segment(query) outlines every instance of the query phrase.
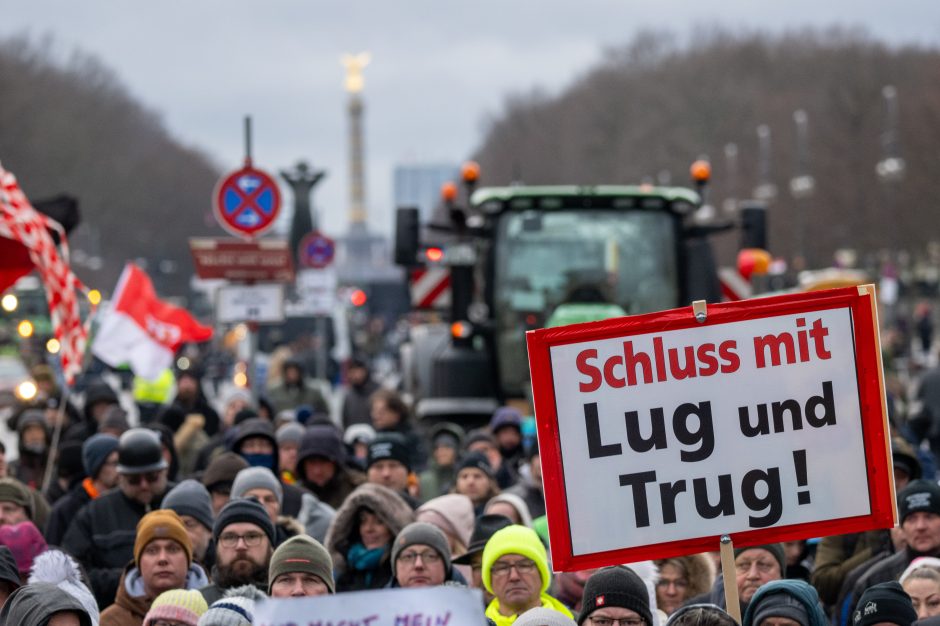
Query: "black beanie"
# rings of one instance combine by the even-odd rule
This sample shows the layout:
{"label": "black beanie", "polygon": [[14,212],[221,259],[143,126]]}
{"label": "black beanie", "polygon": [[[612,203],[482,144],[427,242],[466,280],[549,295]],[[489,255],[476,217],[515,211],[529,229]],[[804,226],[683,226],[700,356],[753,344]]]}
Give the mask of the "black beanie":
{"label": "black beanie", "polygon": [[234,523],[249,523],[257,526],[268,536],[271,547],[275,547],[276,542],[274,525],[269,516],[266,509],[255,498],[240,498],[231,500],[221,509],[213,527],[213,537],[217,543],[225,528]]}
{"label": "black beanie", "polygon": [[644,582],[634,571],[624,566],[605,567],[591,575],[584,586],[581,611],[578,618],[578,625],[582,624],[596,609],[612,606],[632,610],[645,620],[647,626],[651,626],[653,622],[650,607],[649,593]]}
{"label": "black beanie", "polygon": [[899,521],[902,525],[905,519],[910,515],[917,512],[928,512],[940,514],[940,486],[935,482],[921,479],[912,481],[898,494],[897,499],[899,511]]}
{"label": "black beanie", "polygon": [[458,474],[463,470],[469,468],[475,468],[485,473],[491,479],[495,478],[494,472],[486,456],[479,452],[471,452],[464,457],[460,462],[457,467],[456,473]]}
{"label": "black beanie", "polygon": [[899,626],[909,626],[918,619],[910,597],[898,582],[891,581],[874,585],[865,590],[859,599],[853,615],[853,626],[871,626],[881,623],[895,624]]}
{"label": "black beanie", "polygon": [[411,471],[410,460],[407,446],[405,440],[402,436],[395,434],[381,434],[368,444],[367,466],[370,467],[376,462],[387,459],[398,461]]}
{"label": "black beanie", "polygon": [[734,549],[734,555],[735,559],[742,553],[748,550],[759,549],[769,552],[777,562],[780,568],[781,579],[786,577],[786,559],[784,547],[782,543],[768,544],[737,548]]}

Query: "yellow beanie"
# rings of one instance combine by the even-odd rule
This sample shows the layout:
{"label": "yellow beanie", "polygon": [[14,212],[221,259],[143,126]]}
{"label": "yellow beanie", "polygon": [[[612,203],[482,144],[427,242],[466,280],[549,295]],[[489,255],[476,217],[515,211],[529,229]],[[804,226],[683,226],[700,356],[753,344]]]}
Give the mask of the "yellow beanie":
{"label": "yellow beanie", "polygon": [[505,527],[493,534],[487,542],[483,552],[482,575],[485,588],[492,594],[491,575],[491,569],[495,562],[501,557],[508,554],[516,554],[526,557],[536,563],[541,577],[542,584],[540,593],[544,594],[547,590],[551,581],[551,574],[548,568],[548,562],[546,550],[535,531],[527,527],[515,525]]}
{"label": "yellow beanie", "polygon": [[190,538],[180,517],[175,511],[167,509],[161,509],[150,512],[140,519],[137,526],[137,533],[134,548],[135,565],[139,566],[141,554],[150,542],[157,539],[169,539],[175,541],[181,545],[186,553],[188,563],[192,563],[192,547]]}
{"label": "yellow beanie", "polygon": [[174,589],[161,593],[153,602],[143,622],[143,626],[149,626],[158,619],[171,620],[181,622],[190,626],[196,626],[199,618],[208,610],[208,606],[202,594],[197,590]]}

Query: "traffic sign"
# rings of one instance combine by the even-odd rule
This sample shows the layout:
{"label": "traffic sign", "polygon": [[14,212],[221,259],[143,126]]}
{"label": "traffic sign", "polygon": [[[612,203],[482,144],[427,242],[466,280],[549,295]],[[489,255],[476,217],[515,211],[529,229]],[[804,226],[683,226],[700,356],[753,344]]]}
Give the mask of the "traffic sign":
{"label": "traffic sign", "polygon": [[225,279],[235,281],[291,282],[294,278],[294,274],[290,251],[286,240],[272,239],[261,239],[254,241],[218,238],[191,238],[189,242],[197,275],[203,279]]}
{"label": "traffic sign", "polygon": [[301,240],[298,250],[298,261],[301,266],[316,269],[321,269],[328,266],[332,263],[335,253],[335,243],[331,238],[327,237],[316,231],[314,231],[304,236]]}
{"label": "traffic sign", "polygon": [[227,285],[220,288],[218,292],[217,309],[217,322],[222,323],[250,322],[267,323],[278,323],[284,321],[284,306],[283,285],[277,284],[260,284],[256,285]]}
{"label": "traffic sign", "polygon": [[411,273],[410,291],[412,307],[423,309],[445,308],[451,304],[451,282],[450,269],[446,267],[432,266],[425,268],[416,268]]}
{"label": "traffic sign", "polygon": [[272,226],[280,210],[281,202],[280,191],[274,179],[264,172],[247,165],[222,179],[217,186],[213,197],[215,215],[220,224],[230,233],[245,238],[252,238],[262,233]]}

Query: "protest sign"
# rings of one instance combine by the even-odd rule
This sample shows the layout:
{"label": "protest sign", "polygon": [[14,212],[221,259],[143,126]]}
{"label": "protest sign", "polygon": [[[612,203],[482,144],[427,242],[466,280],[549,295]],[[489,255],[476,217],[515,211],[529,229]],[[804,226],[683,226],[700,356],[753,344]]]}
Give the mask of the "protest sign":
{"label": "protest sign", "polygon": [[697,322],[691,308],[528,332],[527,337],[554,569],[562,571],[719,549],[719,536],[730,534],[736,547],[894,526],[896,518],[874,288],[865,286],[707,306],[706,320]]}
{"label": "protest sign", "polygon": [[394,589],[348,593],[315,597],[268,599],[263,600],[255,607],[253,625],[258,626],[478,626],[485,621],[480,590],[457,587],[434,587],[417,589]]}

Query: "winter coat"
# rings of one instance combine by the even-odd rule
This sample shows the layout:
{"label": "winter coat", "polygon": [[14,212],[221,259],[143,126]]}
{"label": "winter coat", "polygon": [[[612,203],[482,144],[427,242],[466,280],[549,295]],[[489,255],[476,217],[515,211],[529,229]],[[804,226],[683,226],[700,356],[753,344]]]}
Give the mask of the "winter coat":
{"label": "winter coat", "polygon": [[446,466],[440,466],[433,459],[427,469],[420,473],[419,479],[420,483],[420,497],[425,501],[429,500],[448,493],[451,487],[455,484],[456,478],[456,465]]}
{"label": "winter coat", "polygon": [[[519,615],[504,616],[499,611],[499,599],[494,597],[485,610],[486,617],[493,621],[498,626],[511,626],[517,619]],[[569,618],[574,619],[573,614],[561,602],[545,593],[541,594],[541,607],[554,610]]]}
{"label": "winter coat", "polygon": [[344,430],[351,425],[360,423],[371,424],[371,397],[381,386],[369,377],[362,385],[349,387],[344,396],[342,408],[342,423]]}
{"label": "winter coat", "polygon": [[82,412],[82,421],[70,425],[66,430],[62,438],[62,442],[71,441],[83,442],[98,431],[98,424],[91,412],[91,408],[98,402],[107,402],[119,405],[118,397],[112,388],[103,381],[99,380],[90,384],[85,392],[84,406]]}
{"label": "winter coat", "polygon": [[44,535],[49,545],[61,545],[67,530],[77,514],[93,498],[83,481],[76,485],[64,496],[57,501],[53,507],[46,525]]}
{"label": "winter coat", "polygon": [[336,514],[336,510],[331,506],[321,501],[313,494],[304,491],[301,498],[301,507],[295,519],[303,526],[303,532],[322,543]]}
{"label": "winter coat", "polygon": [[293,411],[298,407],[303,405],[310,406],[314,413],[329,413],[329,408],[323,396],[318,389],[303,382],[296,385],[290,385],[282,384],[270,390],[268,394],[268,400],[274,405],[275,413],[287,410]]}
{"label": "winter coat", "polygon": [[0,611],[0,624],[20,626],[44,626],[53,614],[64,611],[74,611],[79,617],[80,626],[93,626],[92,619],[77,599],[54,584],[48,583],[35,583],[18,588],[10,595]]}
{"label": "winter coat", "polygon": [[322,502],[338,510],[354,490],[365,482],[366,478],[364,474],[357,470],[338,465],[333,478],[322,487],[310,482],[303,482],[304,487],[311,492]]}
{"label": "winter coat", "polygon": [[133,548],[136,537],[136,525],[146,513],[159,508],[165,493],[155,497],[149,507],[127,497],[120,489],[113,489],[87,504],[78,512],[63,539],[62,547],[86,569],[91,588],[101,608],[107,607],[114,601],[123,569],[127,562],[133,559]]}
{"label": "winter coat", "polygon": [[[150,597],[145,591],[140,571],[134,564],[130,562],[126,567],[121,577],[119,587],[113,604],[101,613],[100,626],[141,626],[146,615],[155,597]],[[199,589],[209,583],[204,570],[198,564],[191,564],[187,574],[186,589]]]}
{"label": "winter coat", "polygon": [[799,601],[805,609],[809,617],[808,626],[826,626],[827,620],[820,607],[817,591],[811,586],[803,581],[789,580],[778,580],[769,582],[758,589],[751,599],[743,618],[743,626],[753,626],[755,616],[763,600],[772,594],[786,594]]}
{"label": "winter coat", "polygon": [[[385,487],[366,482],[351,493],[344,504],[339,508],[326,536],[325,546],[329,551],[333,560],[337,591],[345,591],[365,588],[365,583],[347,563],[347,554],[352,545],[359,541],[358,515],[361,509],[366,509],[374,513],[388,529],[393,539],[408,524],[414,520],[414,515],[410,506],[395,492]],[[388,549],[376,571],[368,588],[378,588],[384,586],[391,577],[391,568],[388,560],[390,555]]]}
{"label": "winter coat", "polygon": [[816,548],[815,568],[810,581],[817,590],[823,602],[830,606],[836,603],[842,586],[849,572],[875,555],[891,547],[890,531],[884,529],[855,534],[823,537]]}
{"label": "winter coat", "polygon": [[218,414],[210,404],[205,395],[200,384],[194,402],[188,404],[181,401],[178,397],[174,399],[172,405],[180,409],[186,414],[196,413],[202,415],[205,419],[203,429],[208,436],[212,436],[219,432],[220,424],[220,419]]}

